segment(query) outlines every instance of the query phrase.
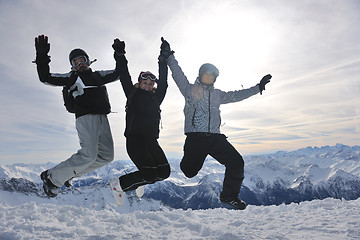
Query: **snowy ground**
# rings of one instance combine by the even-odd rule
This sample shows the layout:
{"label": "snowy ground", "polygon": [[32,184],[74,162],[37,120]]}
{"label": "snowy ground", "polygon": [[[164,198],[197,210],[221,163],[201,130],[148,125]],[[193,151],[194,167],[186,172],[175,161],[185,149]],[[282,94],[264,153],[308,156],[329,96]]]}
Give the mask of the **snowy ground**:
{"label": "snowy ground", "polygon": [[222,240],[257,239],[360,239],[360,199],[349,201],[343,201],[332,199],[318,200],[297,204],[274,206],[250,206],[244,211],[229,210],[221,208],[206,210],[176,210],[160,207],[155,210],[132,210],[127,206],[121,206],[131,211],[123,213],[111,203],[102,209],[92,206],[84,206],[62,203],[54,199],[46,199],[33,196],[27,198],[24,194],[0,191],[0,240],[27,239],[79,239],[96,240],[127,239],[217,239]]}

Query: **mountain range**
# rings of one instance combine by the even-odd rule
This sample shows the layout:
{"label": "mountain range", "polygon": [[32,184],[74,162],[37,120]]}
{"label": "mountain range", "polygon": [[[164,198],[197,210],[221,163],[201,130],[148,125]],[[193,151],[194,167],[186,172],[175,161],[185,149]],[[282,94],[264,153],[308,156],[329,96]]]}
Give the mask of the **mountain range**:
{"label": "mountain range", "polygon": [[[295,203],[317,199],[331,198],[353,200],[360,197],[360,146],[348,146],[340,144],[334,146],[312,147],[303,148],[295,151],[282,151],[270,154],[244,156],[245,166],[245,178],[239,197],[251,205],[275,205]],[[205,209],[221,207],[226,207],[220,202],[218,197],[222,188],[222,183],[225,168],[214,159],[208,157],[202,169],[196,177],[188,179],[183,175],[179,167],[180,159],[170,159],[171,169],[171,176],[164,181],[146,186],[143,200],[160,202],[164,205],[172,208],[187,209]],[[110,191],[108,183],[113,178],[135,170],[134,164],[129,160],[116,160],[104,167],[86,175],[74,180],[71,188],[62,187],[58,199],[66,198],[70,195],[88,202],[88,204],[99,204],[104,198],[100,196]],[[42,190],[39,174],[43,171],[55,165],[53,162],[44,164],[17,164],[0,166],[0,190],[25,194],[42,198],[46,197]],[[133,201],[134,195],[130,193],[129,198]]]}

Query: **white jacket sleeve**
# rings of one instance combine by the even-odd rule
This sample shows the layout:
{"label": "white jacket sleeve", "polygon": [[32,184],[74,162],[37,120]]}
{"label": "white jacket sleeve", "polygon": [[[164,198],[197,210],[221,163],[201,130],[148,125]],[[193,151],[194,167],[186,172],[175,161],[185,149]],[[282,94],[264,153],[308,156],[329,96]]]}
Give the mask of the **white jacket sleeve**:
{"label": "white jacket sleeve", "polygon": [[250,97],[260,92],[260,89],[258,85],[256,85],[248,89],[239,90],[235,91],[223,92],[221,94],[221,104],[231,103],[241,101]]}
{"label": "white jacket sleeve", "polygon": [[172,76],[180,91],[183,96],[185,97],[187,92],[188,92],[188,89],[191,85],[182,70],[174,56],[175,55],[170,55],[168,59],[167,63],[172,73]]}

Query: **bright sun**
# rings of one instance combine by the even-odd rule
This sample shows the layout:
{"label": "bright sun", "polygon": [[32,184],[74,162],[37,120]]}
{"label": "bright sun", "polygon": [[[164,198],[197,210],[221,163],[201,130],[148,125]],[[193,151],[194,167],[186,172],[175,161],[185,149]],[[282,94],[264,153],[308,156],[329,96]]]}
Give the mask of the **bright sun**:
{"label": "bright sun", "polygon": [[[275,30],[270,23],[267,23],[265,17],[256,12],[238,7],[240,6],[230,4],[226,5],[223,4],[206,11],[199,11],[195,8],[196,13],[198,17],[190,16],[188,11],[186,16],[179,14],[176,25],[181,22],[182,29],[178,29],[177,34],[186,35],[181,38],[186,40],[176,47],[177,51],[175,55],[183,57],[188,60],[182,63],[185,69],[190,69],[192,75],[188,75],[190,81],[196,77],[197,70],[202,63],[211,62],[219,68],[220,72],[219,79],[225,80],[217,82],[217,87],[227,90],[235,90],[228,86],[235,84],[237,88],[242,85],[245,87],[253,86],[255,81],[259,80],[261,76],[267,74],[266,69],[262,69],[266,64],[269,55],[272,48],[271,45],[275,42],[273,31]],[[191,56],[186,56],[183,52],[191,53]]]}

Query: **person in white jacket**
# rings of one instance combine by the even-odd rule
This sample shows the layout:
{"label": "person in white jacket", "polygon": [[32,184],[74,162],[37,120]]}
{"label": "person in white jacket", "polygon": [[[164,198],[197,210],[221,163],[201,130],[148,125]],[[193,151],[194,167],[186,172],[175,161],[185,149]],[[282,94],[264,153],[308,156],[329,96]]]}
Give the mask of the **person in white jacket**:
{"label": "person in white jacket", "polygon": [[244,160],[240,154],[227,140],[225,135],[220,133],[221,118],[219,109],[221,104],[231,103],[241,101],[265,90],[265,85],[270,82],[272,76],[268,74],[261,79],[260,83],[248,89],[227,92],[214,88],[214,84],[219,74],[219,70],[213,65],[209,63],[205,63],[200,67],[198,76],[194,84],[190,83],[180,67],[171,50],[168,43],[168,50],[167,63],[172,73],[173,78],[185,100],[184,113],[185,117],[184,132],[186,136],[184,147],[184,155],[180,164],[181,169],[187,178],[192,178],[198,174],[208,154],[226,167],[223,188],[220,194],[220,200],[225,203],[230,205],[237,209],[242,210],[246,208],[246,203],[239,198],[240,189],[244,178]]}

